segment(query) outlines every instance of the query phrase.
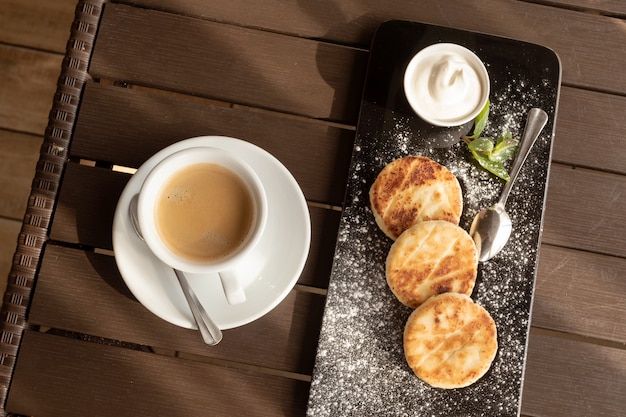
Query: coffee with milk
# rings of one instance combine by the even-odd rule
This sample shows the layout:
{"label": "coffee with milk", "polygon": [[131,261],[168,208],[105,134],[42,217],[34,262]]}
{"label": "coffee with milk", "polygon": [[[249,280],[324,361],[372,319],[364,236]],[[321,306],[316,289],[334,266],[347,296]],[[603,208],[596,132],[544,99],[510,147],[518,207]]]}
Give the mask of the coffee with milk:
{"label": "coffee with milk", "polygon": [[226,258],[238,248],[246,239],[251,229],[254,216],[254,202],[250,191],[242,179],[230,169],[215,163],[197,163],[184,168],[172,175],[163,185],[157,197],[155,209],[155,221],[158,232],[162,240],[170,250],[178,256],[192,262],[212,263]]}

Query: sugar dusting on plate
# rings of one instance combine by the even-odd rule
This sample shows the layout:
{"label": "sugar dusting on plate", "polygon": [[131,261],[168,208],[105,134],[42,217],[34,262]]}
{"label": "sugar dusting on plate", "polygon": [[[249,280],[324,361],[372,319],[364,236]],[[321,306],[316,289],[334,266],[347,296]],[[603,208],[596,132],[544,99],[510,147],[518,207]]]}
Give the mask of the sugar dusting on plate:
{"label": "sugar dusting on plate", "polygon": [[[465,143],[461,141],[448,148],[430,148],[423,145],[425,139],[421,133],[410,129],[412,116],[395,112],[373,103],[363,102],[348,185],[348,192],[339,232],[333,268],[307,412],[309,416],[422,415],[435,416],[499,416],[518,415],[526,345],[551,142],[551,121],[541,135],[524,166],[507,204],[513,223],[513,234],[505,249],[489,262],[481,263],[476,285],[471,297],[491,314],[497,324],[499,349],[491,368],[483,378],[467,388],[451,390],[434,389],[418,379],[407,365],[404,357],[402,339],[405,321],[412,310],[397,301],[387,286],[384,270],[385,259],[392,243],[378,228],[369,207],[368,190],[380,170],[394,159],[413,154],[426,156],[446,166],[459,180],[464,194],[464,207],[460,225],[467,231],[476,212],[493,204],[501,191],[504,182],[474,164]],[[555,109],[545,107],[556,93],[549,80],[538,86],[525,79],[510,77],[503,86],[494,80],[491,113],[484,135],[496,137],[507,130],[516,138],[520,138],[528,109],[544,104],[544,110],[553,115]]]}

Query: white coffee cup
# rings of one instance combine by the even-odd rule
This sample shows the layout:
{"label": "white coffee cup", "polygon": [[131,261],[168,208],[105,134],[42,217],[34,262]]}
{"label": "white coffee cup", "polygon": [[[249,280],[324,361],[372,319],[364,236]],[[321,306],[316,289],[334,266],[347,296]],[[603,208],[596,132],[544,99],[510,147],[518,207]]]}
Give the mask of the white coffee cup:
{"label": "white coffee cup", "polygon": [[451,43],[439,43],[428,46],[417,53],[411,60],[406,68],[403,82],[404,90],[407,100],[414,111],[424,120],[436,126],[445,127],[451,127],[460,126],[473,120],[480,112],[488,101],[490,90],[489,75],[485,66],[479,57],[470,50],[460,45]]}
{"label": "white coffee cup", "polygon": [[194,147],[184,149],[167,156],[150,171],[141,188],[138,200],[138,220],[145,242],[154,254],[167,265],[184,272],[199,274],[219,274],[225,296],[230,304],[243,303],[246,299],[242,283],[246,277],[238,276],[238,270],[245,270],[246,262],[250,262],[251,254],[264,232],[268,210],[266,193],[260,179],[250,166],[229,152],[211,147]]}

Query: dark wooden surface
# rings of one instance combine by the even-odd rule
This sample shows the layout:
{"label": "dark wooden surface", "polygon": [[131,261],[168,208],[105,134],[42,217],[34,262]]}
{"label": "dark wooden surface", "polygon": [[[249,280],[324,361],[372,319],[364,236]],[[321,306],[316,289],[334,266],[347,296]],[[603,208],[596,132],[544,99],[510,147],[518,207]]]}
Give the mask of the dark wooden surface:
{"label": "dark wooden surface", "polygon": [[[281,2],[207,1],[171,2],[145,0],[106,3],[89,68],[90,79],[83,92],[66,165],[27,318],[31,329],[24,335],[5,411],[34,416],[304,415],[338,225],[371,36],[379,23],[394,18],[474,30],[538,43],[555,49],[562,61],[563,85],[558,112],[521,413],[530,416],[622,415],[626,405],[626,279],[626,39],[626,12],[621,1],[562,0],[540,3],[508,0],[462,0]],[[206,348],[195,331],[178,328],[155,317],[132,297],[117,270],[111,251],[111,224],[117,199],[130,176],[117,167],[135,168],[160,149],[183,138],[207,134],[231,135],[257,144],[271,152],[293,172],[310,204],[313,232],[312,251],[299,284],[273,312],[248,326],[227,331],[219,347]]]}

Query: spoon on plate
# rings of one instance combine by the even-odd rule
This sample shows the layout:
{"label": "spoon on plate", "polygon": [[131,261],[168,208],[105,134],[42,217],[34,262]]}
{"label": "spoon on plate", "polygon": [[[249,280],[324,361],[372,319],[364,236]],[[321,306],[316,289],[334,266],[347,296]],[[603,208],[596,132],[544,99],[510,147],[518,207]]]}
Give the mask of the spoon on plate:
{"label": "spoon on plate", "polygon": [[[218,326],[210,317],[197,298],[186,278],[183,272],[176,269],[173,269],[181,287],[186,300],[191,310],[194,319],[205,343],[212,346],[217,345],[222,339],[222,333]],[[137,205],[138,195],[134,195],[131,200],[129,207],[129,214],[132,226],[137,236],[143,241],[145,241],[140,229],[137,214]]]}
{"label": "spoon on plate", "polygon": [[501,196],[494,206],[480,211],[474,219],[470,229],[470,233],[478,250],[478,259],[483,262],[492,258],[501,251],[509,239],[512,229],[512,222],[505,209],[506,202],[513,185],[526,158],[548,119],[546,112],[538,108],[532,108],[528,115],[524,132],[520,142],[518,151],[511,168],[510,179],[504,186]]}

